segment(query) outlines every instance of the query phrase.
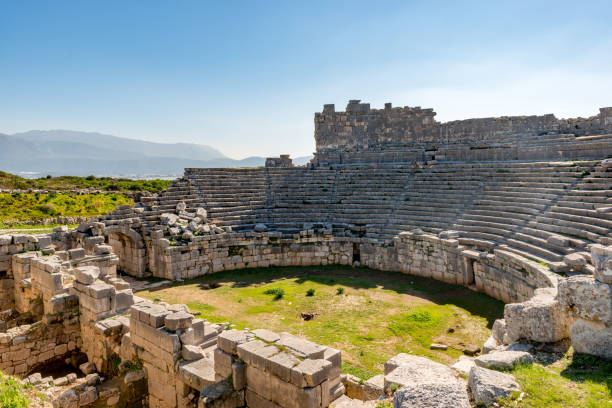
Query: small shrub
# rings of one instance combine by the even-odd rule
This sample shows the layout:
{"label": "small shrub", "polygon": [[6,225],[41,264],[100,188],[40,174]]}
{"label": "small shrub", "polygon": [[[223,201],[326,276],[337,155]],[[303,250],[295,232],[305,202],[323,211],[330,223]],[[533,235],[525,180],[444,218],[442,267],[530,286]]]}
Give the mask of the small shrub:
{"label": "small shrub", "polygon": [[338,287],[336,290],[336,295],[342,295],[344,292],[344,288],[342,287]]}
{"label": "small shrub", "polygon": [[585,170],[585,171],[582,172],[580,176],[582,178],[583,178],[591,174],[590,171]]}
{"label": "small shrub", "polygon": [[51,215],[56,213],[56,207],[54,204],[48,203],[41,206],[40,209],[43,213]]}
{"label": "small shrub", "polygon": [[9,376],[4,376],[0,371],[0,407],[15,408],[27,408],[29,405],[29,401],[22,391],[26,387],[14,378]]}
{"label": "small shrub", "polygon": [[385,401],[378,403],[376,406],[376,408],[393,408],[393,404],[391,402],[387,401]]}
{"label": "small shrub", "polygon": [[311,297],[315,295],[315,289],[311,288],[307,290],[306,295],[307,296]]}
{"label": "small shrub", "polygon": [[281,288],[272,288],[265,291],[264,290],[264,294],[269,295],[274,295],[273,299],[275,300],[279,300],[283,298],[285,294],[285,291]]}

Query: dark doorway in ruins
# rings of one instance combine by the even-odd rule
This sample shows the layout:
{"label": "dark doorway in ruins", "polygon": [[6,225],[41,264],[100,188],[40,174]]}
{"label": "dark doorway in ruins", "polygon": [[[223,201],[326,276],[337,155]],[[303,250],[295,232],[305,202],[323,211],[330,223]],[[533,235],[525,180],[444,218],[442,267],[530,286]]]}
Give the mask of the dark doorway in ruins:
{"label": "dark doorway in ruins", "polygon": [[359,243],[353,243],[353,257],[352,262],[361,262],[360,251],[360,247]]}

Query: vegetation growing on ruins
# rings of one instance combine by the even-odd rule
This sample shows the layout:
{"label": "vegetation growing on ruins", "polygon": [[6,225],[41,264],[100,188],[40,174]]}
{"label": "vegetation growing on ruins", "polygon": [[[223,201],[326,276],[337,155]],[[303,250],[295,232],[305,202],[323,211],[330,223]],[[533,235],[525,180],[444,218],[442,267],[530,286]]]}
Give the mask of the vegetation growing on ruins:
{"label": "vegetation growing on ruins", "polygon": [[32,399],[41,399],[42,395],[35,391],[31,385],[21,383],[13,377],[6,375],[0,370],[0,407],[7,408],[28,408]]}
{"label": "vegetation growing on ruins", "polygon": [[25,221],[40,220],[64,216],[73,217],[92,216],[104,214],[122,204],[133,204],[132,200],[124,195],[115,193],[101,194],[90,194],[76,195],[56,193],[0,193],[0,229],[2,224],[10,226]]}
{"label": "vegetation growing on ruins", "polygon": [[[217,273],[161,289],[140,292],[139,296],[175,303],[186,303],[190,309],[201,312],[203,318],[213,322],[229,321],[239,328],[265,328],[278,331],[284,331],[343,350],[344,371],[366,379],[382,371],[384,361],[398,353],[404,352],[427,356],[447,364],[453,362],[468,345],[481,345],[489,336],[491,323],[502,314],[503,303],[485,295],[472,292],[465,288],[428,279],[396,273],[338,266],[250,269]],[[432,342],[442,342],[450,346],[447,351],[429,350]],[[220,284],[219,288],[202,291],[212,283]],[[317,296],[305,296],[308,289],[314,289]],[[277,298],[276,293],[283,293],[282,298]]]}
{"label": "vegetation growing on ruins", "polygon": [[48,176],[43,178],[31,179],[27,179],[8,173],[0,171],[0,189],[23,190],[31,189],[63,191],[85,189],[95,189],[110,192],[135,192],[140,191],[159,192],[165,189],[171,184],[171,180],[136,180],[117,178],[88,176],[84,177],[69,176],[53,177]]}
{"label": "vegetation growing on ruins", "polygon": [[517,367],[512,372],[524,390],[523,396],[519,393],[500,402],[502,407],[535,408],[543,407],[552,408],[582,407],[587,408],[595,408],[612,407],[612,362],[593,356],[574,353],[570,351],[557,361],[543,365],[538,364]]}

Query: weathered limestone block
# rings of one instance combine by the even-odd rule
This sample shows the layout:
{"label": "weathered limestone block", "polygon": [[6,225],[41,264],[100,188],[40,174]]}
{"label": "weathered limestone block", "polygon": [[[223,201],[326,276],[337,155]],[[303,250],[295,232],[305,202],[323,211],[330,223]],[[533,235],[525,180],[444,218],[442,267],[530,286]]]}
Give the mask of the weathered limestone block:
{"label": "weathered limestone block", "polygon": [[74,248],[76,249],[72,249],[68,250],[68,252],[70,259],[81,259],[85,257],[86,256],[86,252],[85,249],[81,248]]}
{"label": "weathered limestone block", "polygon": [[131,289],[127,289],[123,290],[116,291],[115,300],[115,309],[118,313],[126,310],[132,306],[134,302],[133,298],[134,298],[133,294]]}
{"label": "weathered limestone block", "polygon": [[612,284],[612,246],[605,246],[598,244],[591,245],[591,257],[594,268],[594,278],[600,282],[608,284]]}
{"label": "weathered limestone block", "polygon": [[520,386],[512,375],[476,366],[474,366],[470,371],[468,383],[473,397],[476,404],[482,404],[486,406],[490,406],[494,404],[496,400],[510,395],[515,391],[520,390]]}
{"label": "weathered limestone block", "polygon": [[364,400],[376,400],[380,398],[380,397],[384,395],[384,374],[379,374],[365,381],[364,386]]}
{"label": "weathered limestone block", "polygon": [[469,375],[469,373],[472,367],[475,366],[474,358],[462,355],[463,356],[460,356],[458,361],[451,366],[452,369],[463,375]]}
{"label": "weathered limestone block", "polygon": [[456,382],[446,383],[440,382],[438,383],[432,383],[424,384],[420,383],[407,385],[395,392],[393,400],[394,408],[411,408],[415,407],[424,408],[470,408],[469,396],[466,389],[466,385],[460,382]]}
{"label": "weathered limestone block", "polygon": [[181,312],[176,312],[165,316],[165,326],[167,330],[174,332],[180,329],[186,329],[190,327],[194,316],[184,311],[179,311]]}
{"label": "weathered limestone block", "polygon": [[244,404],[244,391],[235,391],[227,381],[220,381],[220,382],[207,386],[202,390],[198,404],[198,408],[233,408],[242,407]]}
{"label": "weathered limestone block", "polygon": [[596,280],[592,276],[577,275],[564,280],[559,283],[559,292],[558,299],[564,311],[570,315],[582,318],[587,320],[600,321],[608,324],[612,324],[612,287]]}
{"label": "weathered limestone block", "polygon": [[237,346],[248,341],[247,334],[243,331],[235,330],[233,329],[224,331],[218,336],[217,341],[218,347],[223,351],[230,354],[237,354]]}
{"label": "weathered limestone block", "polygon": [[531,354],[527,352],[517,351],[498,351],[479,356],[474,359],[475,365],[482,367],[497,370],[510,370],[519,365],[527,365],[532,364],[534,360]]}
{"label": "weathered limestone block", "polygon": [[571,337],[572,345],[577,352],[591,354],[612,360],[612,327],[599,322],[587,321],[580,319],[573,323],[571,330]]}
{"label": "weathered limestone block", "polygon": [[287,382],[291,381],[292,368],[300,364],[300,360],[296,357],[291,354],[284,352],[279,352],[269,358],[267,363],[269,372]]}
{"label": "weathered limestone block", "polygon": [[237,348],[237,354],[245,363],[264,370],[267,365],[267,360],[272,356],[280,352],[280,349],[272,345],[270,345],[260,340],[254,340],[238,345]]}
{"label": "weathered limestone block", "polygon": [[571,323],[555,298],[555,288],[543,288],[536,290],[533,297],[526,302],[507,304],[504,309],[504,318],[506,329],[503,341],[504,344],[510,344],[522,338],[532,341],[545,342],[555,342],[569,337],[569,328]]}
{"label": "weathered limestone block", "polygon": [[280,333],[281,339],[276,343],[280,346],[285,348],[297,356],[306,359],[324,359],[325,347],[309,341],[299,338],[288,333]]}
{"label": "weathered limestone block", "polygon": [[94,249],[94,253],[97,255],[101,255],[110,254],[112,253],[112,246],[108,245],[103,245],[97,244],[99,245],[95,245]]}
{"label": "weathered limestone block", "polygon": [[198,360],[204,357],[205,355],[204,351],[199,347],[191,345],[183,345],[182,350],[181,349],[182,356],[185,361],[193,361]]}
{"label": "weathered limestone block", "polygon": [[419,383],[432,383],[445,382],[450,383],[458,381],[452,369],[444,365],[422,357],[401,353],[394,357],[385,364],[385,378],[384,382],[386,390],[390,389],[391,385],[395,384],[400,387],[407,385]]}
{"label": "weathered limestone block", "polygon": [[332,363],[326,360],[320,359],[312,360],[314,359],[307,359],[291,369],[291,382],[301,388],[317,386],[327,380],[331,369]]}
{"label": "weathered limestone block", "polygon": [[85,285],[90,285],[94,283],[98,278],[100,274],[100,269],[96,266],[80,266],[82,267],[75,268],[74,271],[77,282],[81,283]]}
{"label": "weathered limestone block", "polygon": [[214,367],[215,373],[224,378],[229,377],[232,373],[232,365],[234,362],[232,355],[224,351],[220,348],[216,348],[214,352]]}
{"label": "weathered limestone block", "polygon": [[256,337],[264,341],[265,342],[272,343],[277,341],[280,340],[280,335],[276,333],[266,329],[257,329],[252,331],[252,332],[255,336]]}
{"label": "weathered limestone block", "polygon": [[[317,408],[321,406],[322,399],[322,387],[299,388],[292,384],[285,382],[269,373],[249,365],[247,365],[247,395],[249,391],[266,400],[275,402],[280,406],[286,408]],[[247,396],[247,406],[259,406],[249,403]]]}
{"label": "weathered limestone block", "polygon": [[235,390],[243,390],[246,386],[246,365],[242,362],[236,362],[232,364],[232,374],[233,386]]}

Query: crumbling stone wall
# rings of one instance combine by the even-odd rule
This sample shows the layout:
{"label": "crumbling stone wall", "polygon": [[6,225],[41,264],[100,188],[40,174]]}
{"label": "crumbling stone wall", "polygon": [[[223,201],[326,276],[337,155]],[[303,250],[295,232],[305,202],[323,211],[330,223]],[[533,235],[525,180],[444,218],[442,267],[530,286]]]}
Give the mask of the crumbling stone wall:
{"label": "crumbling stone wall", "polygon": [[436,161],[528,160],[596,158],[612,154],[609,137],[596,139],[576,136],[606,135],[612,133],[612,108],[601,108],[599,115],[590,118],[558,119],[552,114],[540,116],[522,116],[470,119],[440,123],[434,120],[436,113],[431,109],[423,109],[419,107],[393,107],[388,102],[383,109],[371,109],[369,104],[352,99],[348,104],[345,112],[336,112],[333,104],[324,106],[323,112],[315,113],[315,137],[317,149],[313,163],[319,165],[350,163]]}
{"label": "crumbling stone wall", "polygon": [[230,384],[215,385],[203,390],[199,404],[200,408],[215,406],[210,394],[218,394],[218,389],[225,385],[227,407],[237,407],[245,405],[251,407],[270,406],[292,408],[305,408],[326,407],[345,392],[340,380],[341,368],[341,354],[339,350],[319,345],[299,338],[287,333],[278,334],[264,329],[252,330],[252,332],[233,330],[222,332],[218,338],[218,347],[215,351],[215,375],[223,381],[231,380]]}
{"label": "crumbling stone wall", "polygon": [[287,168],[294,167],[292,160],[289,155],[280,155],[280,157],[270,157],[266,158],[265,167],[280,168]]}
{"label": "crumbling stone wall", "polygon": [[194,236],[188,243],[173,247],[167,239],[160,238],[152,242],[154,260],[151,269],[154,276],[171,279],[190,278],[217,271],[240,269],[249,267],[293,266],[340,264],[348,265],[352,264],[352,242],[338,241],[330,234],[292,239],[282,239],[281,234],[272,232],[247,232],[243,233],[229,233],[217,235]]}

